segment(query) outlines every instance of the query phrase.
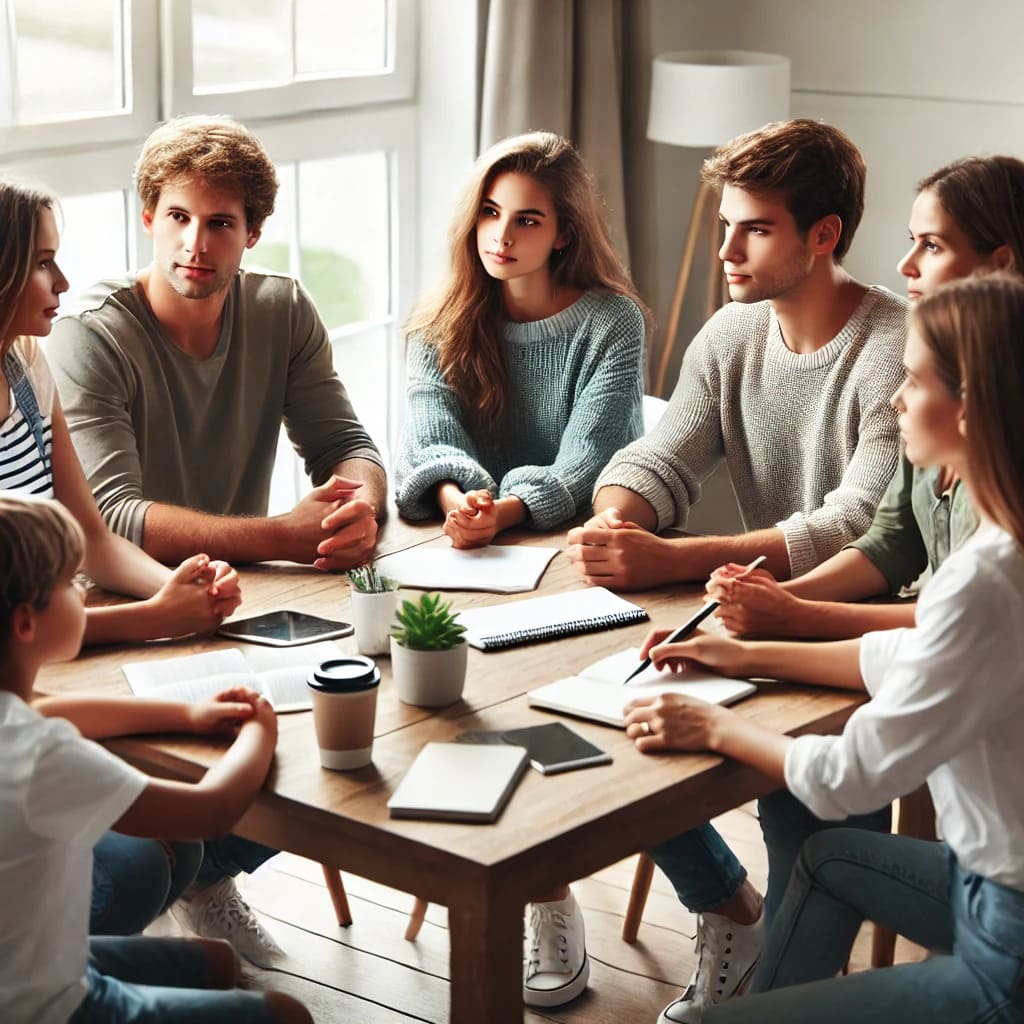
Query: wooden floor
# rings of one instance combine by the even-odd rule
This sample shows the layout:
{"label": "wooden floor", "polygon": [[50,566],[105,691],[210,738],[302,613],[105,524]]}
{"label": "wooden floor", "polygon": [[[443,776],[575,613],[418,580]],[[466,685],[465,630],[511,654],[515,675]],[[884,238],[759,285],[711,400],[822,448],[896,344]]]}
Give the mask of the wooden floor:
{"label": "wooden floor", "polygon": [[[285,991],[306,1003],[317,1024],[397,1024],[414,1021],[442,1024],[448,1020],[448,934],[445,908],[432,906],[416,943],[405,942],[403,935],[412,897],[347,874],[344,878],[354,921],[348,929],[337,926],[319,865],[282,853],[241,884],[242,892],[287,954],[272,971],[247,968],[247,987]],[[570,1024],[654,1024],[662,1007],[683,989],[694,967],[694,918],[680,905],[664,876],[657,872],[636,945],[623,943],[619,934],[636,859],[631,858],[572,885],[576,898],[584,909],[592,974],[587,992],[566,1007],[524,1014],[527,1022],[555,1021]],[[764,850],[752,803],[715,821],[759,889],[764,890],[766,871]],[[851,962],[851,970],[866,969],[870,952],[870,928],[862,929]],[[921,959],[923,951],[899,939],[897,961]]]}

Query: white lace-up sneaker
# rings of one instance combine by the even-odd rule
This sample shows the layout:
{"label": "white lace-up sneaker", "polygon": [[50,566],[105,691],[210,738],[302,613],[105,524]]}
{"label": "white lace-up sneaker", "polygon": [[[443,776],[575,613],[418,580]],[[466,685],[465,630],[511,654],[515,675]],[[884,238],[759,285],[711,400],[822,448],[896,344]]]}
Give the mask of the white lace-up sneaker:
{"label": "white lace-up sneaker", "polygon": [[759,919],[751,925],[740,925],[726,917],[711,913],[698,914],[696,949],[698,962],[696,970],[687,988],[680,997],[666,1007],[658,1019],[658,1024],[699,1024],[705,1011],[725,1000],[742,993],[754,973],[764,941],[764,913],[763,908]]}
{"label": "white lace-up sneaker", "polygon": [[561,1005],[577,997],[586,988],[589,976],[589,961],[586,951],[583,917],[571,893],[565,900],[528,904],[524,952],[523,1000],[526,1005],[536,1007],[552,1007]]}
{"label": "white lace-up sneaker", "polygon": [[181,925],[201,937],[223,939],[230,943],[240,955],[258,967],[268,967],[275,958],[283,955],[283,951],[261,924],[252,910],[238,892],[233,878],[226,877],[207,888],[193,892],[191,888],[171,907],[171,912]]}

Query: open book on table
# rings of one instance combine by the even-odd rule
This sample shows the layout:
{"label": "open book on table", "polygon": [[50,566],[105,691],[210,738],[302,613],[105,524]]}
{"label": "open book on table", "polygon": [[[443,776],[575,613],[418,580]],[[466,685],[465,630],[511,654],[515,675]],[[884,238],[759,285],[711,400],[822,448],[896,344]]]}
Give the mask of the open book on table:
{"label": "open book on table", "polygon": [[707,671],[689,671],[675,673],[650,666],[624,686],[623,681],[640,661],[639,648],[630,648],[598,661],[576,676],[566,678],[528,692],[528,702],[532,706],[589,719],[622,728],[624,724],[623,707],[637,698],[669,693],[680,693],[712,703],[727,705],[756,693],[756,687],[747,680],[730,679]]}
{"label": "open book on table", "polygon": [[311,709],[312,703],[306,680],[311,669],[322,661],[340,656],[340,649],[331,640],[289,648],[248,647],[244,653],[238,647],[167,659],[126,663],[122,668],[133,694],[141,697],[194,703],[209,699],[230,688],[244,686],[264,695],[278,713]]}

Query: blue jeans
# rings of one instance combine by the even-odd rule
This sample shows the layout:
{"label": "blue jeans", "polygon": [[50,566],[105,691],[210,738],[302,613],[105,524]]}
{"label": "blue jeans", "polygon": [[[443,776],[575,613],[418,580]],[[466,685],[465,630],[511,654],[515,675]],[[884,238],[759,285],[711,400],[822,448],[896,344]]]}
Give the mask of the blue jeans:
{"label": "blue jeans", "polygon": [[94,849],[93,882],[90,921],[90,935],[133,935],[142,931],[175,901],[194,880],[198,888],[205,888],[225,877],[232,877],[244,871],[250,873],[276,853],[276,849],[230,834],[207,842],[196,842],[144,839],[107,832]]}
{"label": "blue jeans", "polygon": [[233,989],[208,989],[210,972],[202,944],[189,940],[140,937],[91,938],[87,974],[88,994],[70,1019],[69,1024],[223,1024],[268,1024],[278,1019],[270,1010],[263,993]]}
{"label": "blue jeans", "polygon": [[231,834],[209,840],[205,844],[205,854],[195,880],[196,888],[203,889],[226,877],[233,877],[243,872],[252,873],[266,861],[278,853],[277,849]]}
{"label": "blue jeans", "polygon": [[[736,895],[748,875],[718,832],[708,823],[674,837],[650,850],[651,857],[671,881],[681,902],[693,913],[712,910]],[[769,878],[765,901],[766,919],[770,920],[784,893],[799,851],[807,838],[819,831],[845,826],[889,832],[892,808],[888,807],[869,815],[855,816],[839,822],[824,821],[818,818],[786,790],[779,790],[758,802],[759,817],[768,852]]]}
{"label": "blue jeans", "polygon": [[166,842],[107,832],[94,848],[93,877],[89,931],[93,935],[132,935],[142,931],[177,899],[197,875],[203,855],[203,842]]}
{"label": "blue jeans", "polygon": [[[817,834],[805,845],[776,918],[771,925],[750,995],[728,1002],[704,1015],[705,1024],[745,1024],[775,1020],[796,1024],[827,1021],[831,1024],[861,1024],[865,1021],[898,1021],[902,1024],[1010,1024],[1024,1020],[1024,894],[963,870],[944,844],[850,829],[837,829]],[[942,953],[926,961],[835,978],[848,956],[861,922],[866,919],[882,923],[919,944]]]}

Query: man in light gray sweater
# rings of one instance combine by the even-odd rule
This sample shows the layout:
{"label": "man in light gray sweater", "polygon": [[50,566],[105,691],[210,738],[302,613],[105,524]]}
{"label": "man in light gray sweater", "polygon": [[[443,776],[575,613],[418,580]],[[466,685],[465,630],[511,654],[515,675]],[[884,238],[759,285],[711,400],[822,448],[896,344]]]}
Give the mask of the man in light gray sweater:
{"label": "man in light gray sweater", "polygon": [[[277,182],[274,167],[259,142],[244,127],[225,118],[184,117],[158,128],[144,144],[136,171],[144,226],[154,242],[154,262],[132,277],[95,286],[74,315],[56,323],[47,348],[76,449],[100,509],[113,531],[131,539],[158,560],[175,564],[195,549],[234,563],[284,559],[344,570],[366,559],[376,544],[377,512],[385,509],[385,475],[379,452],[358,420],[334,368],[326,329],[301,285],[287,276],[240,271],[241,256],[258,241],[265,218],[273,211]],[[267,517],[270,480],[282,420],[316,487],[285,515]]]}
{"label": "man in light gray sweater", "polygon": [[[703,179],[721,191],[720,214],[725,236],[720,253],[733,302],[715,314],[689,346],[670,405],[654,432],[621,450],[597,479],[593,519],[569,533],[570,556],[588,582],[618,589],[645,588],[672,581],[702,579],[725,562],[748,563],[762,554],[776,579],[803,574],[867,530],[897,459],[897,421],[889,401],[902,379],[906,302],[892,293],[856,282],[841,266],[862,213],[865,167],[857,148],[838,130],[814,121],[799,119],[770,125],[725,144],[704,164]],[[766,925],[762,902],[733,853],[709,824],[678,835],[650,852],[687,907],[698,915],[698,970],[686,991],[663,1011],[659,1024],[697,1024],[705,1011],[742,990],[756,966]],[[690,506],[699,499],[702,480],[725,458],[747,532],[736,536],[666,538],[653,531],[685,524]],[[824,826],[785,793],[760,804],[763,830],[791,836],[796,850],[801,836]],[[791,863],[770,863],[769,891],[773,896],[787,886]],[[887,809],[846,823],[887,830]]]}

